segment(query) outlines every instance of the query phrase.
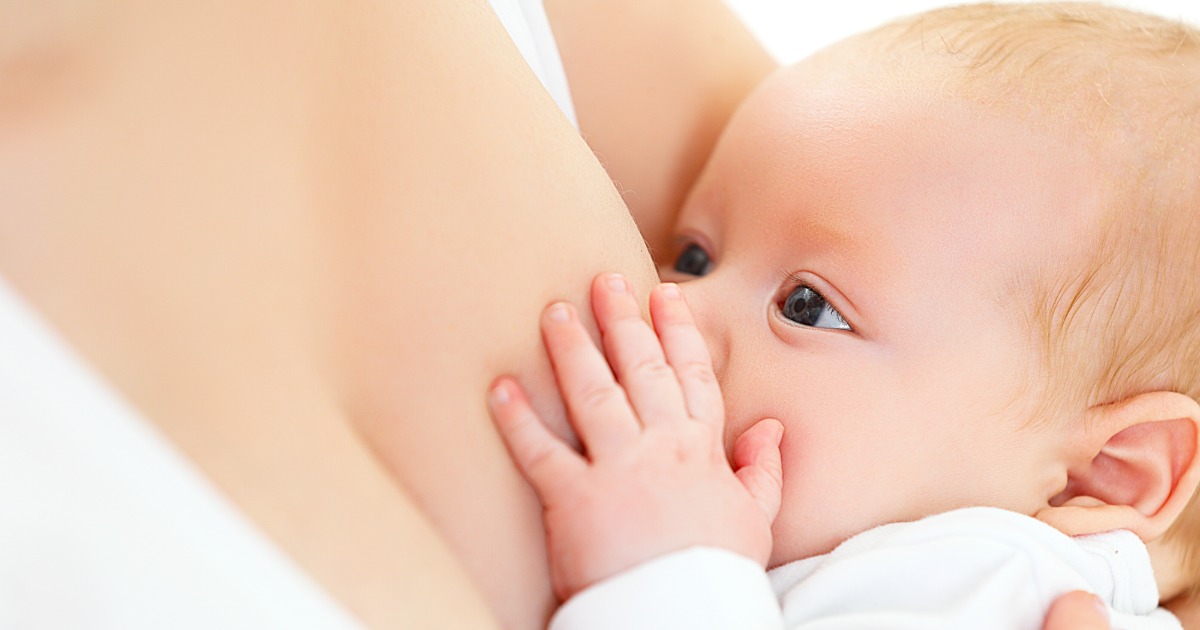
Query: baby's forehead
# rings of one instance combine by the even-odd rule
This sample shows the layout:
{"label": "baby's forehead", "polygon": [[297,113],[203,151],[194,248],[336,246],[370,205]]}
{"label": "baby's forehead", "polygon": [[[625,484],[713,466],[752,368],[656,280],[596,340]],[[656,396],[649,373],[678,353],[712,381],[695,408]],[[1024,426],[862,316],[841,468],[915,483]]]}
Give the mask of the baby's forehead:
{"label": "baby's forehead", "polygon": [[[963,144],[982,152],[990,150],[971,131],[975,122],[1005,121],[1014,136],[1033,137],[1045,145],[1071,146],[1097,175],[1095,185],[1113,201],[1129,194],[1129,181],[1143,181],[1144,170],[1170,150],[1180,150],[1182,139],[1196,136],[1196,128],[1165,136],[1162,129],[1178,129],[1194,119],[1176,114],[1169,97],[1148,106],[1138,77],[1108,78],[1101,82],[1089,79],[1089,73],[1104,72],[1101,61],[1076,57],[1039,72],[1038,76],[1017,76],[1030,62],[1009,61],[1010,67],[987,71],[943,50],[932,50],[920,42],[932,35],[897,34],[883,29],[848,39],[778,72],[763,86],[763,106],[749,113],[782,133],[800,127],[834,129],[849,138],[872,126],[889,126],[915,134],[939,134],[948,154]],[[1035,186],[1041,178],[1035,174],[1028,182]],[[1060,73],[1071,74],[1071,81],[1061,80]],[[1024,56],[1039,52],[1021,49]]]}
{"label": "baby's forehead", "polygon": [[930,291],[915,281],[904,284],[899,270],[915,270],[909,278],[930,278],[961,289],[959,300],[981,298],[980,305],[1000,308],[1034,281],[1076,275],[1101,239],[1104,215],[1113,205],[1105,185],[1105,169],[1094,158],[1091,142],[1053,125],[1032,124],[1026,114],[938,90],[938,75],[918,75],[919,68],[892,75],[852,47],[782,70],[746,103],[746,109],[731,125],[719,187],[738,197],[733,204],[713,203],[731,233],[755,234],[764,214],[772,215],[766,222],[794,238],[784,246],[798,250],[828,252],[839,264],[852,259],[865,273],[899,280],[899,291]]}
{"label": "baby's forehead", "polygon": [[[1194,163],[1200,98],[1194,79],[1200,69],[1200,39],[1192,29],[1157,18],[1091,5],[1079,6],[977,6],[937,11],[845,40],[772,76],[749,100],[738,117],[756,119],[757,125],[742,125],[743,156],[758,146],[770,146],[774,136],[797,139],[829,157],[826,163],[773,181],[813,181],[820,170],[839,169],[851,173],[883,168],[889,160],[902,171],[938,172],[939,167],[957,170],[986,165],[1005,155],[1020,160],[1013,148],[1027,150],[1031,165],[1046,154],[1069,155],[1075,172],[1065,172],[1051,159],[1044,169],[1012,174],[1027,188],[1052,188],[1062,177],[1082,179],[1088,200],[1063,198],[1060,210],[1068,226],[1072,209],[1084,206],[1094,210],[1081,224],[1099,229],[1129,224],[1150,198],[1161,195],[1160,183],[1176,189],[1181,175],[1166,176],[1164,166]],[[924,162],[905,164],[906,142],[939,142],[939,151],[926,153]],[[873,146],[867,141],[881,129],[892,131],[889,147]],[[1006,126],[1009,133],[981,134],[979,130]],[[853,144],[858,152],[835,151]],[[996,169],[994,180],[1004,179],[1003,169]],[[1089,233],[1086,241],[1092,245],[1099,238]],[[1016,148],[1014,140],[1030,141]]]}
{"label": "baby's forehead", "polygon": [[716,203],[731,231],[754,231],[765,213],[781,231],[802,236],[821,235],[817,247],[832,243],[869,251],[893,265],[958,248],[957,256],[976,259],[994,255],[993,264],[1032,259],[1022,245],[1035,241],[1028,234],[1083,237],[1072,225],[1104,205],[1096,197],[1102,187],[1090,154],[1060,134],[1035,130],[1018,116],[987,111],[974,102],[865,90],[843,76],[814,90],[795,89],[796,77],[782,76],[777,92],[767,91],[748,104],[747,115],[731,124],[729,140],[720,153],[719,187],[735,199],[729,204]]}
{"label": "baby's forehead", "polygon": [[962,64],[958,58],[879,32],[870,32],[846,39],[779,71],[767,81],[765,91],[775,97],[780,110],[818,107],[825,111],[859,112],[865,120],[892,113],[892,122],[899,123],[894,114],[920,112],[928,116],[948,116],[957,112],[1012,117],[1036,128],[1086,133],[1088,127],[1075,124],[1085,121],[1099,97],[1094,89],[1087,93],[1064,88],[1058,80],[1049,80],[1045,86],[1032,81],[1017,86],[1002,72],[986,73]]}

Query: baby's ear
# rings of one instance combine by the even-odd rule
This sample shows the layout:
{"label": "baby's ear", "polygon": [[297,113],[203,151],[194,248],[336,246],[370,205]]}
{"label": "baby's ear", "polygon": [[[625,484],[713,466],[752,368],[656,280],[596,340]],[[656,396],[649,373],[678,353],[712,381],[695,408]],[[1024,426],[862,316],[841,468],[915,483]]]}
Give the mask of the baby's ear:
{"label": "baby's ear", "polygon": [[1067,485],[1061,493],[1050,500],[1050,506],[1034,516],[1071,536],[1120,529],[1130,529],[1144,541],[1153,540],[1167,530],[1188,503],[1200,480],[1200,460],[1197,456],[1200,437],[1200,405],[1190,397],[1175,392],[1157,391],[1137,395],[1118,402],[1089,409],[1085,425],[1076,434],[1075,446],[1083,454],[1068,470]]}

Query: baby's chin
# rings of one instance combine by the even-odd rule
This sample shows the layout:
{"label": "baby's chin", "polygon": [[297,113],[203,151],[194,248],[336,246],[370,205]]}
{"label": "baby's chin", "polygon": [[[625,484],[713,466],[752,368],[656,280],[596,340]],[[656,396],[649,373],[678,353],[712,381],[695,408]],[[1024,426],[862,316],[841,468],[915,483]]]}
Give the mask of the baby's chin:
{"label": "baby's chin", "polygon": [[767,568],[770,569],[800,560],[829,553],[853,534],[845,535],[811,536],[813,535],[798,536],[794,534],[796,528],[792,528],[793,535],[789,536],[778,520],[773,530],[774,540],[772,551]]}

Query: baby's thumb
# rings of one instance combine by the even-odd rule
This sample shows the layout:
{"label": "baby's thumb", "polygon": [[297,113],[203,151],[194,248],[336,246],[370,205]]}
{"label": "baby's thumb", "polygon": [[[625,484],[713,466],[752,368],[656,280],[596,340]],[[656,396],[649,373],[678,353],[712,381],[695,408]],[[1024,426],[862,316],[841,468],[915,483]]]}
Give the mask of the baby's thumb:
{"label": "baby's thumb", "polygon": [[1103,602],[1094,595],[1081,591],[1074,591],[1061,597],[1052,604],[1044,623],[1043,630],[1110,630],[1112,626],[1108,619],[1107,609]]}
{"label": "baby's thumb", "polygon": [[780,508],[782,483],[782,466],[779,448],[784,430],[782,424],[774,419],[765,419],[758,422],[739,437],[735,443],[733,451],[733,465],[738,479],[759,505],[769,520],[773,522]]}

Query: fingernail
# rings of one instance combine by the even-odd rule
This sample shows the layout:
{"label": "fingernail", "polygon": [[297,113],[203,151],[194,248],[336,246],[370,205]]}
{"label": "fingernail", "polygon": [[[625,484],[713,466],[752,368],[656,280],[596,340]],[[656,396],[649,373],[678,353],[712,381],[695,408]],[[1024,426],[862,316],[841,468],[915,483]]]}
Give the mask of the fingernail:
{"label": "fingernail", "polygon": [[489,401],[495,406],[503,405],[508,403],[510,399],[510,394],[505,384],[501,383],[493,387],[489,394]]}
{"label": "fingernail", "polygon": [[556,303],[548,310],[548,315],[551,320],[558,322],[566,322],[569,318],[568,307],[563,303]]}
{"label": "fingernail", "polygon": [[662,294],[666,299],[675,300],[680,299],[681,295],[678,285],[671,283],[662,284]]}
{"label": "fingernail", "polygon": [[1092,605],[1105,619],[1109,618],[1108,608],[1104,601],[1101,598],[1094,594],[1089,594]]}
{"label": "fingernail", "polygon": [[626,280],[620,274],[611,274],[607,276],[607,282],[609,289],[615,293],[622,293],[626,292],[628,286]]}

